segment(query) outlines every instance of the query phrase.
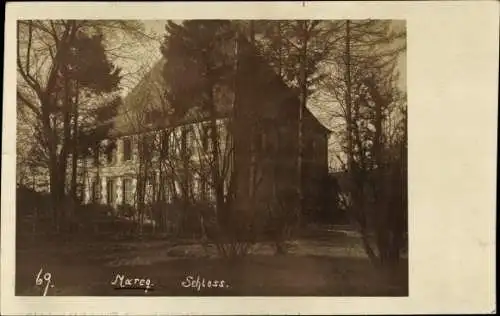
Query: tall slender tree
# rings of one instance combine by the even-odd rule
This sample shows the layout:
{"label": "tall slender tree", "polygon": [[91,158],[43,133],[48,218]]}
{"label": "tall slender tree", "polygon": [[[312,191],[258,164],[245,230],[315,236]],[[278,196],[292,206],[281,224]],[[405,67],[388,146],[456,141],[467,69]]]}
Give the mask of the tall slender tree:
{"label": "tall slender tree", "polygon": [[[78,149],[79,131],[79,122],[83,119],[79,113],[80,99],[92,99],[104,94],[113,92],[117,90],[120,78],[119,70],[108,60],[103,43],[103,34],[90,35],[80,32],[77,37],[67,61],[69,72],[67,74],[71,81],[72,93],[71,99],[72,117],[72,139],[71,150],[72,166],[71,185],[70,194],[73,200],[77,201],[77,173],[79,153]],[[116,107],[116,102],[107,105],[107,106]],[[101,113],[106,111],[101,109]],[[108,123],[108,128],[112,127]],[[101,134],[101,137],[106,136]]]}

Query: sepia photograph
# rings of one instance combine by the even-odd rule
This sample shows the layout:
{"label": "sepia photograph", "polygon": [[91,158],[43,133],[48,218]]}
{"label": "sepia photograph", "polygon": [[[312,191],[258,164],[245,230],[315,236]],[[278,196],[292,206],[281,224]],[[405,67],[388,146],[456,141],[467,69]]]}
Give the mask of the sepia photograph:
{"label": "sepia photograph", "polygon": [[2,113],[0,315],[230,315],[455,314],[496,314],[496,253],[499,15],[499,3],[485,1],[423,2],[383,1],[193,2],[51,2],[7,3],[5,8],[3,104]]}
{"label": "sepia photograph", "polygon": [[408,296],[408,220],[406,56],[406,22],[402,20],[359,19],[315,20],[82,20],[17,20],[16,155],[16,229],[15,296]]}

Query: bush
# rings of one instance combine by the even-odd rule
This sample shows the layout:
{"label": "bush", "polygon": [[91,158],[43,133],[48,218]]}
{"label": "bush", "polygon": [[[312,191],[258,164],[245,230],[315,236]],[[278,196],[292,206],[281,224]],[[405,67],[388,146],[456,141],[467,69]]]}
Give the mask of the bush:
{"label": "bush", "polygon": [[137,211],[133,206],[126,204],[122,204],[117,207],[117,215],[129,218],[135,217],[134,216],[137,212]]}
{"label": "bush", "polygon": [[93,203],[89,203],[91,204],[85,204],[79,205],[77,209],[80,216],[89,217],[104,217],[109,216],[113,214],[113,207],[105,204]]}
{"label": "bush", "polygon": [[135,225],[131,222],[122,218],[118,217],[113,207],[108,205],[93,203],[79,206],[76,220],[80,232],[95,233],[108,233],[119,234],[131,232]]}
{"label": "bush", "polygon": [[49,194],[35,191],[27,187],[21,185],[17,187],[16,194],[16,232],[19,234],[27,234],[34,233],[37,231],[43,231],[47,232],[52,231],[52,216],[50,198]]}
{"label": "bush", "polygon": [[48,214],[50,210],[50,198],[49,194],[45,193],[38,192],[27,187],[23,186],[18,186],[16,190],[16,213],[18,217],[21,217],[38,214],[38,215],[42,215],[39,213]]}
{"label": "bush", "polygon": [[203,235],[202,221],[207,222],[212,221],[213,209],[210,204],[201,202],[193,203],[189,203],[179,200],[171,202],[159,201],[150,205],[151,211],[151,216],[157,225],[159,231],[162,232],[171,234],[177,237],[199,237]]}

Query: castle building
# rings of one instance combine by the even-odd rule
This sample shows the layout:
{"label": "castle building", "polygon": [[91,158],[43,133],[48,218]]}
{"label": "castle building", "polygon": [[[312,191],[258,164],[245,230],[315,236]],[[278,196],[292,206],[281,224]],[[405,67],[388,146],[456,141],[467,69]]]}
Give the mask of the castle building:
{"label": "castle building", "polygon": [[[107,204],[114,207],[159,201],[170,202],[175,199],[216,201],[219,193],[226,200],[230,194],[235,200],[234,206],[242,209],[255,207],[255,201],[270,201],[278,197],[287,202],[300,203],[291,198],[300,184],[302,190],[304,206],[313,208],[323,177],[327,175],[327,141],[329,132],[306,107],[300,114],[300,100],[296,91],[285,84],[249,42],[241,39],[235,42],[237,55],[236,78],[233,84],[216,86],[214,93],[215,111],[207,115],[193,108],[182,117],[172,121],[171,110],[164,96],[165,82],[161,74],[166,60],[160,59],[126,97],[118,114],[110,138],[101,142],[108,149],[84,161],[83,202]],[[299,133],[299,119],[302,115],[302,133]],[[299,144],[303,147],[300,153]]]}

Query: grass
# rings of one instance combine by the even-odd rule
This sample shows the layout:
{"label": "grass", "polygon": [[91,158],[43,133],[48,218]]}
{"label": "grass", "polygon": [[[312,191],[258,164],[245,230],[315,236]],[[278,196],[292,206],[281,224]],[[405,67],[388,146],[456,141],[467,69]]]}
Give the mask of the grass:
{"label": "grass", "polygon": [[[218,257],[214,249],[206,252],[198,243],[163,240],[135,241],[116,241],[103,239],[96,241],[65,241],[40,242],[35,240],[18,242],[16,261],[16,295],[41,295],[41,287],[35,285],[35,278],[40,269],[51,274],[54,287],[49,289],[48,295],[109,296],[145,296],[234,296],[238,295],[257,296],[408,296],[408,265],[406,259],[394,270],[383,272],[376,269],[365,256],[358,238],[353,236],[337,236],[333,238],[306,238],[297,240],[288,255],[274,255],[270,244],[258,244],[247,257],[233,261]],[[123,274],[129,277],[149,278],[154,285],[153,290],[147,293],[136,289],[117,290],[110,284],[117,274]],[[202,288],[184,287],[180,284],[189,276],[209,280],[226,281],[223,288]]]}

